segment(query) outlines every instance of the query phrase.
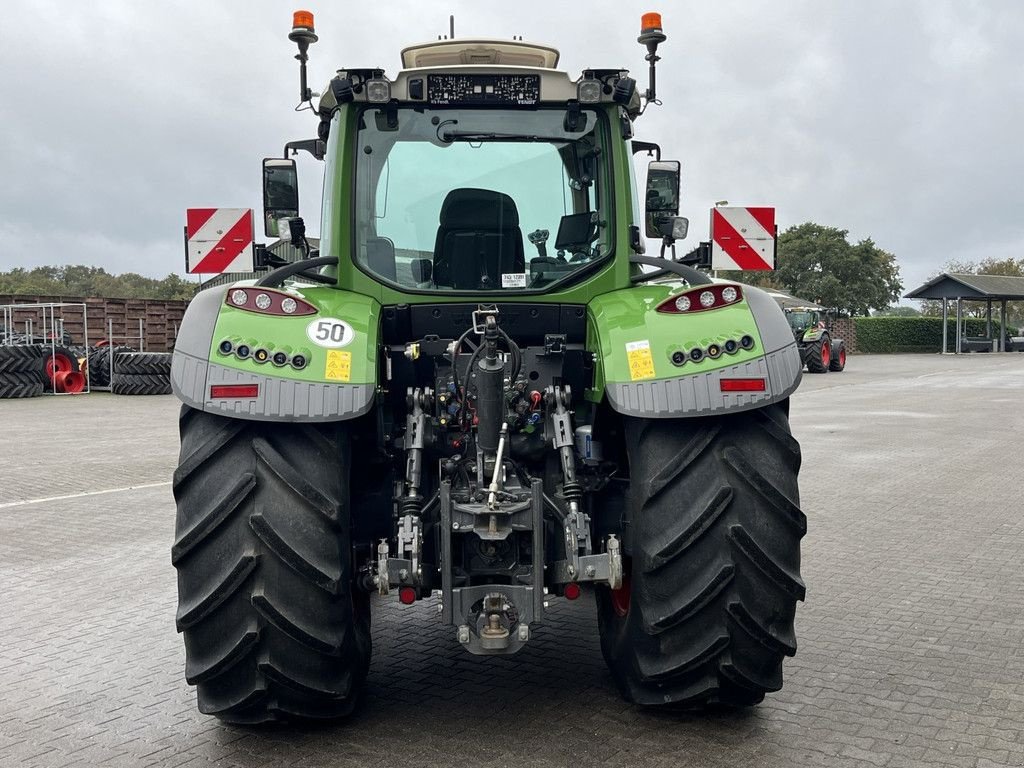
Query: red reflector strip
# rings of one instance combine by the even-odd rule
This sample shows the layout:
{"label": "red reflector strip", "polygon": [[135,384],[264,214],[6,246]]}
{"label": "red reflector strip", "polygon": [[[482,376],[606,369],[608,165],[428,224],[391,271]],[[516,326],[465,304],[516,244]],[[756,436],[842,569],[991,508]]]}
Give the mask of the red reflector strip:
{"label": "red reflector strip", "polygon": [[223,399],[254,398],[258,396],[259,388],[259,384],[237,384],[233,385],[211,385],[210,390],[210,399]]}
{"label": "red reflector strip", "polygon": [[720,379],[720,392],[762,392],[766,391],[766,380],[759,378],[757,379]]}

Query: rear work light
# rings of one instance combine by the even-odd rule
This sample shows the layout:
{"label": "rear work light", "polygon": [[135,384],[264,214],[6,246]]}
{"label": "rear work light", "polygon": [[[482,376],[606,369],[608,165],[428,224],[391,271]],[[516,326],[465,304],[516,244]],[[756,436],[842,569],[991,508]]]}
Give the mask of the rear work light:
{"label": "rear work light", "polygon": [[294,297],[278,291],[251,286],[244,289],[235,289],[228,292],[225,300],[226,304],[235,308],[262,314],[284,316],[299,316],[316,314],[317,310],[313,305],[300,298]]}
{"label": "rear work light", "polygon": [[259,384],[229,384],[227,385],[211,385],[210,390],[210,399],[233,399],[254,398],[258,397],[259,391]]}
{"label": "rear work light", "polygon": [[657,311],[662,313],[681,314],[712,310],[740,302],[743,297],[741,287],[734,285],[711,285],[697,287],[672,297],[658,305]]}
{"label": "rear work light", "polygon": [[736,378],[734,379],[720,379],[720,392],[766,392],[766,381],[762,378]]}

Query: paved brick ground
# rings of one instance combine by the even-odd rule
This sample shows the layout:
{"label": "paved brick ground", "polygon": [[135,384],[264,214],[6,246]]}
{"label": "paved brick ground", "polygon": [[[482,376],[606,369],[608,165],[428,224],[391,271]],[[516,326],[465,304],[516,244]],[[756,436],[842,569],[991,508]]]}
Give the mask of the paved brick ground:
{"label": "paved brick ground", "polygon": [[171,398],[117,398],[107,395],[0,402],[0,766],[208,766],[644,765],[649,766],[1024,766],[1024,518],[1021,501],[1024,356],[854,357],[843,375],[808,376],[793,402],[793,425],[806,453],[801,487],[811,527],[803,548],[808,599],[798,612],[799,653],[786,665],[787,687],[750,712],[686,716],[642,712],[619,701],[601,661],[591,601],[563,604],[527,650],[512,659],[481,660],[465,655],[436,624],[435,606],[377,605],[368,701],[354,721],[322,727],[259,730],[225,727],[195,711],[193,691],[183,682],[183,648],[173,626],[176,592],[169,554],[174,515],[168,480],[176,456],[176,402]]}

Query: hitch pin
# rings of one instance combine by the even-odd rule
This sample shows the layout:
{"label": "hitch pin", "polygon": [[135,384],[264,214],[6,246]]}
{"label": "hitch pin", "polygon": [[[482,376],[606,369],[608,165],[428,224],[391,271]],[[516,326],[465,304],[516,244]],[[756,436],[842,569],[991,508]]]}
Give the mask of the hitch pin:
{"label": "hitch pin", "polygon": [[508,432],[508,423],[503,423],[500,432],[492,480],[488,489],[489,492],[487,504],[490,509],[496,508],[496,494],[500,489],[498,483],[502,466],[504,448]]}

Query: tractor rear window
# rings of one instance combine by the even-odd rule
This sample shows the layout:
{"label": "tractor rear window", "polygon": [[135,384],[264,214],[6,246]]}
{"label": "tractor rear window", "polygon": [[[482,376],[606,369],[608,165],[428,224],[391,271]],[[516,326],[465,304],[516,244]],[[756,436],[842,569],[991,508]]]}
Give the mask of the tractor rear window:
{"label": "tractor rear window", "polygon": [[566,279],[610,253],[612,239],[610,211],[603,210],[610,197],[602,124],[596,112],[584,112],[573,126],[563,110],[398,110],[389,117],[382,108],[363,111],[359,128],[355,213],[356,260],[361,267],[383,281],[413,290],[460,291],[494,291],[539,290]]}

